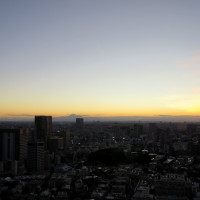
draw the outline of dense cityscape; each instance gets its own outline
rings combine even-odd
[[[101,122],[97,121],[91,122],[85,122],[83,118],[78,118],[73,122],[52,122],[52,116],[35,116],[35,122],[0,122],[0,199],[11,199],[15,200],[20,199],[73,199],[80,200],[93,199],[110,200],[114,199],[123,200],[142,200],[146,199],[165,200],[169,199],[186,200],[196,200],[200,198],[199,178],[200,168],[200,123],[172,122]]]
[[[0,200],[200,200],[200,11],[200,0],[0,0]]]

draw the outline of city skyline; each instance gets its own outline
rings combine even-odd
[[[199,79],[200,71],[200,55],[199,38],[200,32],[199,21],[200,15],[199,10],[200,2],[196,0],[189,1],[183,0],[171,1],[160,1],[156,0],[148,1],[88,1],[30,1],[21,0],[17,1],[0,1],[1,44],[0,51],[0,119],[11,118],[32,118],[36,115],[50,115],[54,117],[69,116],[74,113],[78,116],[95,117],[127,117],[135,116],[144,117],[181,116],[200,116],[200,83]]]

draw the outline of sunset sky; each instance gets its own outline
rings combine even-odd
[[[200,0],[194,0],[83,0],[1,0],[0,5],[0,118],[8,117],[29,117],[36,115],[66,116],[71,114],[95,116],[148,116],[171,115],[200,115]]]

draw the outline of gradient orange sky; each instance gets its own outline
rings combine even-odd
[[[123,1],[119,0],[111,1],[104,0],[98,1],[87,0],[83,1],[55,1],[51,0],[37,1],[30,1],[21,0],[17,1],[0,1],[0,23],[1,27],[0,48],[0,118],[8,117],[30,117],[38,115],[67,116],[71,114],[95,116],[148,116],[171,115],[200,115],[200,50],[199,41],[200,29],[199,22],[200,14],[199,10],[200,2],[195,0],[190,1],[182,0],[175,0],[162,1],[158,0],[130,1]]]

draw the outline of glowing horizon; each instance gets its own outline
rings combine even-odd
[[[24,114],[17,112],[12,112],[12,114],[7,113],[3,115],[0,116],[0,118],[31,118],[34,116],[40,115],[44,115],[48,116],[49,115],[55,117],[69,116],[73,114],[88,117],[129,117],[133,116],[146,117],[150,117],[169,116],[200,116],[196,108],[194,108],[184,112],[183,110],[171,110],[171,112],[170,113],[169,109],[165,109],[168,111],[164,112],[159,110],[156,112],[151,109],[147,111],[146,109],[137,109],[137,111],[133,112],[123,112],[120,113],[118,110],[114,114],[107,112],[97,112],[98,114],[86,112],[61,112],[56,113],[48,111],[48,112],[43,111],[35,112],[31,112]],[[198,111],[200,110],[198,107]]]

